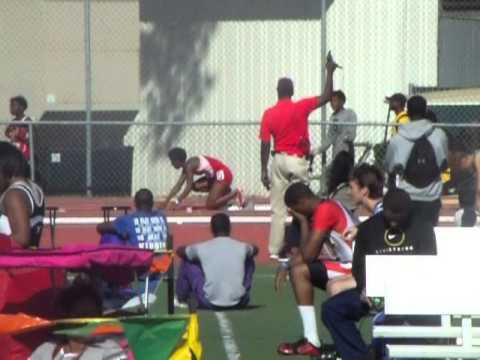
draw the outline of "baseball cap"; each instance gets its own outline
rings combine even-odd
[[[404,94],[400,93],[395,93],[390,96],[385,97],[385,103],[389,103],[393,101],[398,102],[405,104],[406,104],[407,100],[406,96]]]

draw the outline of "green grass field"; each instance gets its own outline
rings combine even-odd
[[[224,312],[231,324],[233,334],[232,338],[236,344],[240,355],[233,359],[261,360],[286,359],[276,353],[276,348],[279,342],[297,340],[302,334],[302,327],[290,285],[288,283],[280,294],[275,293],[273,286],[274,268],[270,266],[257,267],[252,293],[251,308],[245,310]],[[217,360],[232,359],[227,357],[220,329],[219,320],[214,312],[206,311],[199,311],[201,338],[204,348],[204,360]],[[325,294],[318,289],[315,294],[317,314],[320,336],[325,343],[332,343],[331,338],[321,322],[320,307]],[[164,291],[152,309],[155,314],[166,313],[166,298]],[[371,325],[369,319],[361,320],[360,327],[366,339],[370,339]],[[186,311],[177,307],[176,311],[180,313]]]

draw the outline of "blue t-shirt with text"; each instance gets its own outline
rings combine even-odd
[[[117,233],[126,239],[129,245],[137,247],[141,249],[162,250],[166,248],[166,243],[168,235],[168,227],[166,218],[163,212],[159,211],[148,212],[139,211],[119,217],[113,222],[113,224]]]

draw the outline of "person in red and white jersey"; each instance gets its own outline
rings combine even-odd
[[[27,161],[31,160],[30,159],[29,132],[28,125],[24,124],[15,125],[11,124],[6,128],[5,134],[12,144],[16,146],[21,152]],[[26,123],[32,121],[29,117],[25,115],[25,112],[28,107],[28,103],[24,96],[19,95],[10,99],[10,113],[15,117],[11,120],[20,123]]]
[[[351,264],[353,255],[352,242],[341,236],[358,223],[353,215],[338,201],[329,199],[325,200],[318,198],[307,185],[299,182],[291,185],[287,190],[284,197],[286,206],[299,223],[301,230],[300,243],[296,251],[292,252],[290,260],[284,271],[290,270],[291,281],[302,321],[304,332],[304,337],[295,343],[283,343],[279,345],[278,352],[283,355],[299,355],[322,356],[321,345],[318,335],[314,305],[314,287],[326,290],[330,280],[343,276],[351,274]],[[277,290],[283,277],[277,275],[276,284]]]
[[[177,205],[181,203],[192,191],[208,193],[206,204],[206,208],[210,210],[215,210],[226,206],[231,200],[236,199],[240,207],[244,207],[245,203],[242,191],[238,189],[232,191],[231,187],[233,180],[233,175],[229,167],[219,160],[209,156],[200,155],[187,158],[187,154],[185,150],[181,148],[174,148],[169,151],[168,156],[174,169],[182,169],[182,174],[164,202],[164,206],[168,207],[171,200]],[[178,197],[175,197],[184,184],[185,184],[183,191]]]
[[[376,166],[364,163],[357,166],[352,172],[350,180],[350,186],[352,202],[357,206],[363,208],[371,217],[383,212],[383,199],[384,177],[382,172]],[[338,277],[329,282],[327,288],[327,292],[330,297],[335,295],[345,290],[353,288],[357,285],[353,277],[349,275],[350,276]],[[358,230],[356,226],[347,230],[342,236],[353,242],[356,237]]]

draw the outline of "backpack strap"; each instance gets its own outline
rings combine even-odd
[[[344,182],[344,183],[339,184],[335,189],[329,196],[330,199],[334,199],[335,196],[342,190],[350,186],[349,185],[349,184]]]

